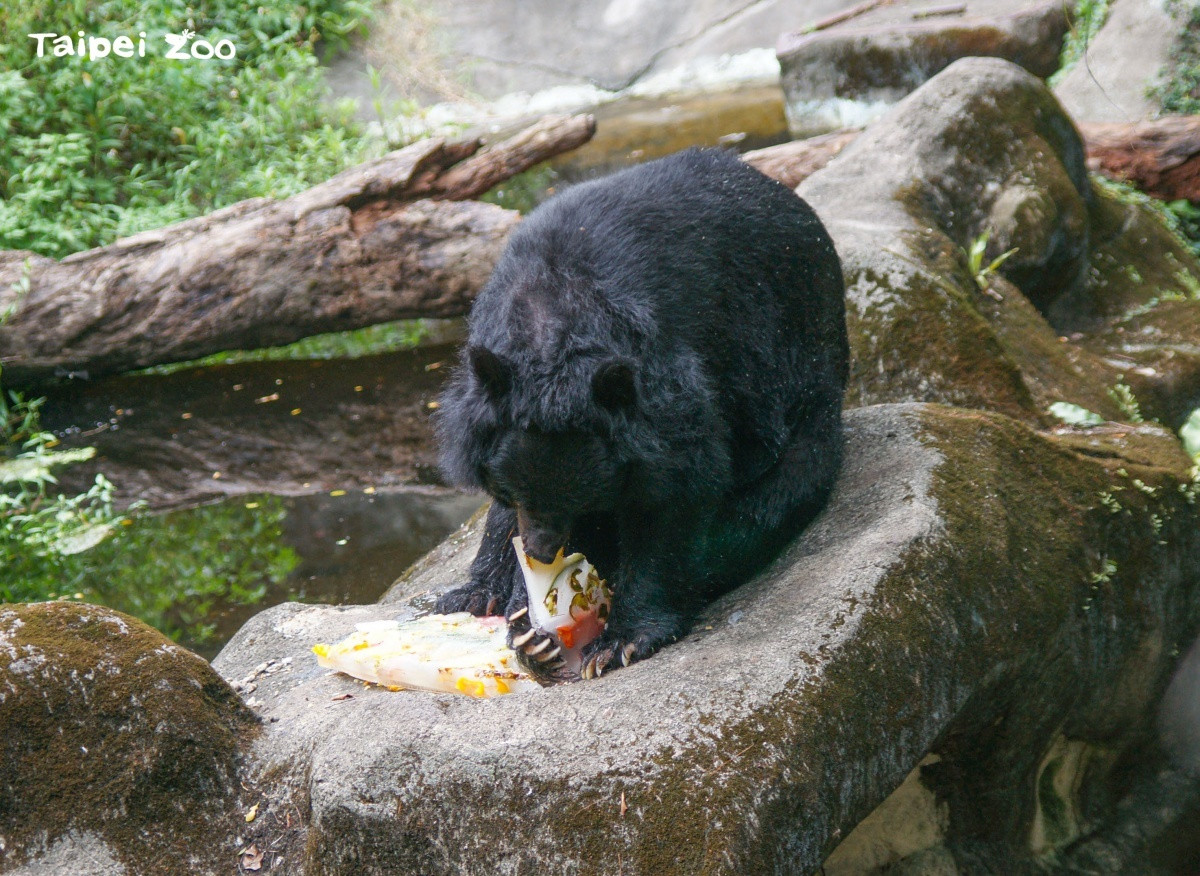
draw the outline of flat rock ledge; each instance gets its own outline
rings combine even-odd
[[[1025,833],[1038,812],[1035,781],[1045,755],[1062,735],[1115,748],[1138,735],[1197,621],[1200,547],[1189,464],[1171,433],[1148,424],[1043,434],[1001,415],[934,405],[880,405],[848,412],[848,460],[830,507],[763,575],[713,605],[689,636],[651,659],[595,680],[490,700],[381,690],[317,668],[310,646],[345,635],[359,622],[406,616],[428,608],[437,592],[456,585],[478,542],[478,521],[405,577],[380,605],[341,607],[286,604],[260,613],[230,642],[213,666],[248,695],[265,724],[250,754],[263,796],[260,843],[286,850],[289,871],[318,874],[448,873],[813,873],[839,841],[933,752],[950,827],[930,843],[967,837],[973,851],[1028,857]],[[883,863],[929,850],[884,844]],[[973,814],[983,793],[999,815],[981,824]],[[1103,498],[1120,495],[1115,514]]]

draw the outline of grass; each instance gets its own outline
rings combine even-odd
[[[286,346],[220,352],[200,359],[154,366],[135,373],[163,375],[199,367],[269,361],[356,358],[414,348],[429,334],[428,322],[424,320],[405,320],[371,326],[356,330],[312,336]]]
[[[1200,114],[1200,6],[1188,9],[1177,1],[1167,3],[1167,11],[1178,20],[1186,18],[1168,64],[1159,77],[1159,84],[1150,88],[1150,97],[1161,105],[1163,114]]]

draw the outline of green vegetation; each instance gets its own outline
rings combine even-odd
[[[1187,17],[1167,68],[1162,73],[1159,84],[1150,89],[1150,96],[1161,104],[1163,114],[1200,114],[1200,7],[1193,6],[1190,10],[1177,1],[1167,3],[1167,9],[1178,20]]]
[[[1200,464],[1200,407],[1192,412],[1180,430],[1180,436],[1186,452]]]
[[[329,107],[314,48],[338,46],[369,12],[366,0],[317,0],[304,4],[218,0],[190,4],[181,0],[35,1],[0,5],[0,133],[0,248],[27,249],[53,257],[107,243],[121,236],[201,214],[252,196],[288,196],[368,156],[372,148],[351,121],[349,103]],[[31,33],[78,34],[111,39],[145,33],[145,57],[54,57],[48,42],[40,59]],[[212,44],[227,38],[237,49],[232,60],[169,59],[165,34],[180,34],[185,28]]]
[[[1128,183],[1114,180],[1098,173],[1091,173],[1091,179],[1094,186],[1121,203],[1143,206],[1156,215],[1179,240],[1200,258],[1200,209],[1185,200],[1165,202],[1149,195]],[[1200,296],[1200,289],[1195,278],[1182,268],[1177,277],[1193,299]]]
[[[1098,425],[1104,423],[1104,418],[1098,414],[1075,404],[1060,401],[1049,405],[1048,412],[1067,425],[1086,427]]]
[[[1117,405],[1126,421],[1132,423],[1144,422],[1139,403],[1130,386],[1122,381],[1117,382],[1108,392],[1109,396]]]
[[[983,261],[991,231],[985,231],[972,242],[970,247],[966,252],[968,268],[976,284],[981,291],[988,291],[990,287],[990,278],[1006,260],[1019,251],[1017,247],[1012,248],[1001,254],[985,266]]]
[[[376,325],[357,330],[312,336],[286,346],[217,353],[201,359],[150,367],[139,372],[145,374],[168,374],[193,368],[249,362],[268,361],[357,358],[416,347],[429,333],[427,320],[406,320]]]
[[[77,556],[107,538],[124,519],[112,510],[112,484],[98,474],[93,486],[83,494],[72,496],[53,493],[54,468],[89,459],[95,451],[89,448],[67,451],[51,451],[55,439],[46,433],[35,432],[22,440],[9,435],[6,440],[19,446],[19,452],[0,458],[0,602],[29,601],[47,598],[48,593],[61,589],[69,568],[78,563]],[[25,405],[25,413],[36,425],[36,407]]]
[[[1200,259],[1200,208],[1184,198],[1176,201],[1166,202],[1164,206],[1174,227],[1186,241],[1194,254]],[[1194,291],[1192,297],[1200,298],[1200,291]]]
[[[1084,57],[1088,47],[1106,20],[1108,14],[1109,0],[1077,0],[1073,11],[1071,28],[1064,41],[1058,70],[1048,78],[1048,83],[1052,86],[1057,85],[1072,67]]]
[[[58,440],[40,429],[39,410],[45,399],[27,400],[15,392],[7,392],[0,413],[0,602],[25,601],[45,598],[49,591],[58,588],[66,569],[78,561],[73,558],[107,538],[125,518],[115,513],[112,506],[112,484],[98,474],[91,488],[81,495],[69,496],[53,492],[55,468],[91,459],[95,449],[53,450]]]

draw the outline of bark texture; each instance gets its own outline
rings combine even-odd
[[[1086,142],[1089,167],[1113,178],[1128,181],[1152,196],[1166,200],[1200,200],[1200,116],[1166,116],[1155,120],[1132,123],[1102,123],[1080,124],[1080,130]]]
[[[525,169],[586,142],[595,130],[592,117],[550,117],[505,141],[481,149],[481,141],[425,140],[349,170],[286,200],[252,199],[198,218],[139,234],[56,261],[24,251],[0,252],[0,314],[12,311],[0,329],[0,360],[7,384],[32,383],[68,371],[100,375],[198,357],[223,350],[285,344],[307,336],[407,318],[463,315],[487,278],[519,214],[471,199]],[[28,293],[19,291],[27,273]]]
[[[860,129],[846,129],[748,152],[743,155],[743,159],[764,174],[777,180],[792,188],[823,167],[860,133]]]

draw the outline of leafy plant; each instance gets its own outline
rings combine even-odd
[[[983,262],[991,231],[985,231],[973,241],[966,252],[968,268],[979,289],[985,292],[990,292],[990,277],[997,272],[1000,266],[1020,249],[1014,247],[1001,254],[986,265]]]
[[[1135,423],[1143,422],[1143,417],[1140,411],[1140,405],[1130,386],[1120,380],[1107,392],[1118,406],[1122,414],[1128,422]]]
[[[1186,452],[1200,464],[1200,408],[1196,408],[1191,414],[1180,430],[1180,436]]]
[[[1200,114],[1200,7],[1183,8],[1183,4],[1172,2],[1167,4],[1168,11],[1178,20],[1186,18],[1169,60],[1161,74],[1156,80],[1157,84],[1148,89],[1150,97],[1161,105],[1162,114]]]
[[[1175,226],[1181,235],[1186,241],[1194,254],[1200,257],[1200,207],[1185,199],[1167,202],[1164,206],[1174,221]],[[1200,288],[1192,292],[1192,297],[1200,297]]]
[[[1049,413],[1068,425],[1079,426],[1091,426],[1103,424],[1104,420],[1102,416],[1078,405],[1060,401],[1050,405],[1048,409]]]
[[[113,485],[99,473],[91,488],[82,494],[71,496],[55,492],[51,489],[57,482],[53,472],[56,468],[84,461],[94,455],[94,449],[51,450],[56,441],[49,433],[36,431],[21,443],[19,452],[6,459],[0,457],[0,602],[23,601],[46,598],[48,591],[58,587],[74,556],[94,547],[110,535],[125,518],[113,511],[112,498]],[[34,406],[30,420],[36,427],[36,410]]]
[[[351,104],[329,105],[314,49],[340,46],[369,12],[366,0],[315,0],[306,4],[252,3],[218,0],[190,4],[180,0],[106,0],[102,2],[33,0],[0,5],[0,106],[0,248],[25,249],[56,257],[109,242],[119,236],[198,215],[249,197],[290,195],[368,156],[377,146],[364,138],[351,119]],[[147,49],[144,58],[38,57],[31,33],[78,33],[110,39],[145,32]],[[238,50],[233,60],[175,60],[166,57],[164,35],[186,29],[211,42],[229,38]]]

